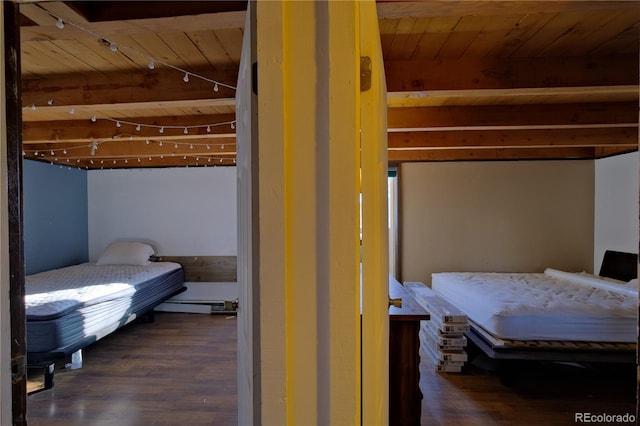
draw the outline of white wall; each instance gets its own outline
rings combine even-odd
[[[399,182],[401,195],[400,214],[401,228],[401,280],[406,281],[420,281],[430,284],[432,272],[458,271],[541,272],[547,267],[569,270],[593,270],[594,161],[505,161],[500,162],[470,162],[406,163],[401,166]]]
[[[595,209],[594,232],[594,271],[599,271],[604,251],[608,249],[634,253],[638,253],[639,183],[638,153],[636,152],[597,160],[595,164]]]
[[[237,254],[236,184],[236,167],[201,167],[195,168],[133,169],[121,170],[96,170],[88,172],[88,202],[89,254],[90,260],[96,260],[111,241],[118,240],[133,240],[146,241],[152,244],[158,255],[175,256],[219,256]]]

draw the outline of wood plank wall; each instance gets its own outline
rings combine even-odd
[[[190,282],[237,282],[237,256],[157,256],[153,260],[180,263],[185,271],[185,281]]]

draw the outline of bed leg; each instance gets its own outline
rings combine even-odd
[[[73,353],[71,359],[71,363],[69,363],[65,364],[65,368],[75,369],[79,369],[82,368],[82,349],[78,349],[77,351]]]
[[[54,385],[55,363],[52,363],[44,367],[44,389],[51,389]]]
[[[508,387],[512,387],[517,379],[517,375],[519,370],[517,362],[511,362],[506,360],[502,360],[498,369],[498,373],[500,381],[504,386]]]

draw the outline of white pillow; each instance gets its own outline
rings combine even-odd
[[[114,264],[129,265],[145,265],[149,263],[149,257],[154,254],[153,248],[148,244],[137,242],[113,242],[106,249],[96,262],[96,265],[110,265]]]

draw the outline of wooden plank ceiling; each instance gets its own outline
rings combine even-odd
[[[640,2],[630,1],[438,1],[377,3],[388,91],[389,162],[518,159],[593,159],[638,149],[638,123]],[[87,1],[49,2],[24,1],[20,3],[23,87],[24,157],[73,167],[98,168],[229,165],[235,164],[235,92],[245,16],[246,2]]]

